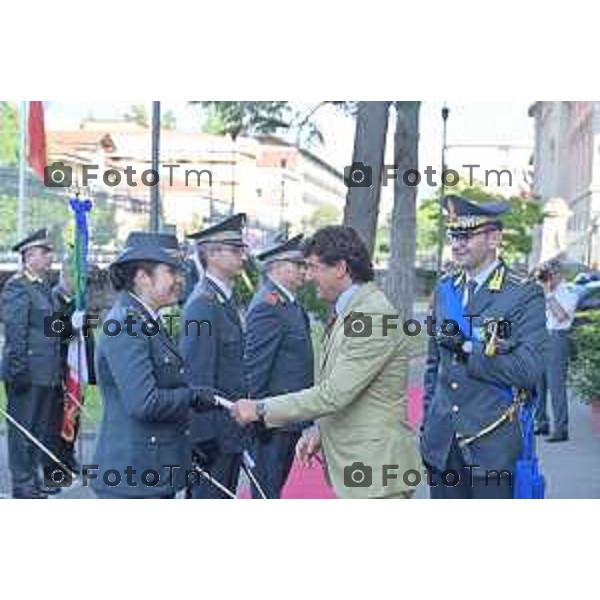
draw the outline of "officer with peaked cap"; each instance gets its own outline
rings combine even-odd
[[[56,315],[57,307],[52,297],[49,276],[53,257],[52,246],[45,229],[40,229],[15,245],[12,250],[21,254],[21,268],[5,284],[1,297],[2,315],[5,326],[5,343],[3,353],[2,373],[7,393],[9,414],[51,450],[56,450],[59,438],[60,423],[53,416],[59,415],[62,404],[62,380],[60,327],[55,331],[51,330],[51,324]],[[8,425],[8,448],[13,498],[43,498],[56,490],[44,487],[41,468],[49,465],[49,459],[43,454],[17,429]]]
[[[239,213],[211,227],[189,236],[198,246],[198,254],[205,276],[187,300],[184,308],[181,347],[185,361],[188,380],[193,386],[211,386],[230,401],[247,396],[247,391],[243,359],[244,335],[241,317],[233,295],[234,280],[244,269],[246,257],[246,245],[243,239],[243,230],[247,215]],[[192,442],[195,455],[210,472],[213,477],[232,491],[236,490],[244,447],[242,430],[228,414],[222,411],[213,411],[194,416],[192,423]],[[203,480],[198,480],[189,486],[189,496],[193,498],[226,498],[218,488]]]
[[[249,398],[257,399],[302,390],[312,386],[314,377],[313,356],[309,318],[294,294],[305,281],[306,266],[301,247],[303,236],[299,235],[287,240],[283,239],[257,256],[264,266],[264,280],[249,306],[245,350],[245,362],[248,375]],[[279,429],[269,430],[260,425],[256,426],[253,446],[257,478],[268,498],[279,498],[293,463],[295,448],[305,424],[295,423]],[[253,490],[253,496],[257,497],[257,490]]]
[[[99,498],[173,498],[186,484],[186,470],[190,469],[190,421],[192,410],[201,411],[213,406],[212,390],[190,388],[186,382],[184,363],[177,346],[169,334],[169,326],[160,317],[159,310],[177,303],[181,285],[181,259],[177,240],[174,235],[162,233],[132,232],[128,237],[125,248],[108,269],[112,283],[119,294],[99,333],[96,354],[96,376],[103,403],[103,416],[97,439],[95,461],[99,471],[90,473],[91,485]]]
[[[502,240],[502,216],[510,209],[507,203],[479,203],[457,196],[449,196],[443,200],[448,216],[447,227],[454,260],[459,270],[443,277],[436,286],[433,308],[437,336],[429,339],[427,363],[424,378],[425,390],[421,445],[422,458],[431,472],[431,498],[512,498],[515,469],[522,447],[516,390],[533,390],[543,371],[546,340],[543,293],[539,286],[516,276],[499,257]],[[445,481],[440,474],[445,471],[458,473],[460,480],[456,482],[454,475]],[[461,329],[457,334],[454,326],[443,328],[444,320],[457,322]]]

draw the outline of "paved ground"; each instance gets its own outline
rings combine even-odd
[[[572,399],[570,407],[571,435],[569,443],[549,444],[541,438],[538,445],[538,452],[547,482],[547,497],[568,499],[589,498],[600,498],[600,405],[595,408]],[[5,431],[0,427],[0,497],[6,497],[10,491],[10,483],[7,463],[6,440]],[[81,443],[83,462],[91,465],[95,438],[91,431],[84,434]],[[58,498],[81,498],[90,497],[89,490],[77,486],[56,497]],[[314,474],[305,474],[307,486],[315,486]],[[422,498],[427,496],[426,490],[420,488],[417,492],[417,497]],[[413,383],[418,383],[418,364],[412,377]],[[302,483],[302,473],[298,473],[296,479]],[[307,497],[304,493],[292,497]],[[317,497],[327,497],[319,493]]]

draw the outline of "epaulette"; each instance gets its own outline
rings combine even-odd
[[[24,270],[20,272],[22,277],[26,280],[32,283],[41,283],[42,281],[40,278],[33,275],[27,271],[25,270]]]
[[[507,271],[507,277],[506,277],[509,282],[514,284],[517,285],[523,285],[527,283],[527,282],[531,280],[521,275],[520,275],[513,271]]]
[[[497,292],[501,290],[504,286],[506,278],[508,272],[506,267],[504,264],[500,264],[494,271],[489,280],[487,284],[487,289],[493,292]]]
[[[267,293],[264,297],[264,301],[268,304],[274,306],[280,303],[284,303],[283,299],[279,293],[275,291],[272,291]]]
[[[220,293],[208,289],[204,289],[199,292],[197,297],[203,300],[210,302],[217,302],[220,304],[224,304],[225,300]]]

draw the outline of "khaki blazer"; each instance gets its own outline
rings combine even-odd
[[[314,419],[319,426],[327,476],[337,495],[342,498],[378,498],[398,495],[415,489],[403,481],[404,472],[420,467],[415,438],[407,420],[407,399],[405,393],[408,364],[408,346],[395,310],[385,296],[373,282],[360,286],[342,313],[324,334],[315,386],[299,392],[272,397],[266,401],[265,421],[268,426],[275,427],[291,422]],[[345,322],[358,317],[361,312],[370,324],[372,334],[367,337],[352,337],[345,334]],[[366,469],[363,477],[357,463],[362,463]],[[363,486],[347,485],[349,483],[371,483]],[[415,476],[408,474],[409,483],[415,482]],[[348,477],[352,472],[353,482]]]

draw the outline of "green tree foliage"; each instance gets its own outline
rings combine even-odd
[[[571,363],[569,370],[569,380],[573,390],[577,397],[585,402],[598,401],[600,397],[600,346],[598,342],[600,334],[600,311],[595,310],[586,315],[586,324],[576,327],[574,331],[574,340],[577,350],[576,357]]]
[[[145,105],[139,104],[131,106],[130,110],[123,116],[124,120],[128,122],[133,122],[143,127],[148,127],[149,123],[149,119],[147,109]]]
[[[302,221],[302,230],[305,235],[310,235],[320,228],[329,225],[340,224],[342,219],[342,213],[336,206],[330,205],[323,205],[316,208],[310,216]]]
[[[128,112],[123,117],[126,122],[133,122],[145,128],[149,127],[150,120],[146,106],[141,104],[135,104],[137,105],[132,105]],[[176,130],[176,118],[174,113],[172,110],[168,110],[161,114],[161,128],[167,130]]]
[[[161,115],[161,128],[168,130],[175,130],[177,124],[175,115],[172,110],[165,111],[165,113]]]
[[[234,139],[242,135],[273,133],[288,129],[291,125],[291,110],[288,101],[199,101],[200,105],[206,110],[206,118],[203,129],[207,133],[223,135],[229,135]]]
[[[418,208],[417,213],[417,252],[425,252],[435,250],[438,242],[438,220],[439,202],[437,198],[430,198],[422,202]]]
[[[61,258],[72,235],[73,216],[66,199],[54,196],[35,195],[27,198],[26,215],[27,232],[43,227],[47,227],[56,252],[57,258]],[[89,219],[90,235],[90,243],[95,247],[111,244],[114,240],[114,233],[116,228],[115,209],[108,199],[100,199],[95,202]],[[0,195],[0,248],[6,251],[17,241],[17,200],[15,196]]]
[[[18,111],[16,106],[5,100],[0,103],[0,164],[14,166],[18,164]]]

